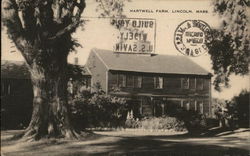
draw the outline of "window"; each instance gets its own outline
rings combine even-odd
[[[8,84],[8,95],[12,94],[11,93],[11,86],[12,85]]]
[[[210,80],[208,79],[203,79],[203,85],[204,83],[203,88],[203,89],[208,91],[209,90]]]
[[[139,98],[139,102],[140,106],[139,111],[141,116],[143,113],[143,102],[142,98]]]
[[[190,102],[186,103],[186,109],[189,110],[190,110],[190,103],[188,103]]]
[[[181,100],[181,106],[180,104],[181,108],[183,108],[184,102],[185,101]]]
[[[195,110],[195,100],[194,99],[190,99],[189,104],[189,110]]]
[[[88,88],[91,86],[91,82],[90,78],[85,78],[84,81],[85,87]]]
[[[191,89],[195,89],[196,85],[195,87],[195,78],[190,78],[189,81],[189,88]]]
[[[135,88],[142,88],[142,76],[135,76],[134,79]]]
[[[122,74],[118,74],[117,77],[118,87],[129,87],[133,88],[133,87],[137,88],[141,88],[142,86],[142,76],[126,75]]]
[[[126,87],[134,87],[134,77],[130,75],[127,75],[126,78]]]
[[[126,76],[123,74],[119,74],[118,77],[118,86],[121,87],[126,87]]]
[[[154,77],[154,87],[157,89],[162,89],[163,87],[163,77]]]
[[[195,109],[196,112],[197,110],[197,101],[196,100],[194,104],[195,104],[194,110]]]
[[[203,79],[199,78],[197,80],[197,90],[203,90],[204,86],[203,81]]]
[[[198,103],[199,110],[198,108],[199,113],[203,114],[203,103],[204,102],[200,101]]]
[[[182,83],[183,90],[184,89],[189,89],[189,78],[183,78]]]
[[[183,101],[183,105],[185,109],[186,107],[186,110],[190,110],[190,102],[188,100],[184,100],[186,101]]]

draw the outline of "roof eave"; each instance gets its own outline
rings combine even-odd
[[[140,71],[129,70],[117,69],[109,69],[109,71],[113,71],[126,72],[132,72],[141,73],[156,74],[162,74],[177,75],[197,75],[208,76],[212,77],[213,75],[210,73],[209,72],[205,74],[206,73],[168,73],[158,72],[154,72]]]

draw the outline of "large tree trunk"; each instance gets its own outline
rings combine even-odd
[[[67,104],[67,78],[66,74],[67,66],[67,57],[70,51],[74,49],[74,46],[80,45],[72,39],[71,35],[82,22],[81,15],[85,7],[85,0],[71,0],[67,1],[51,0],[2,0],[2,19],[3,23],[7,28],[7,32],[9,36],[23,56],[27,64],[30,71],[34,94],[33,109],[32,119],[24,135],[24,138],[38,139],[45,136],[52,137],[62,137],[71,138],[77,135],[74,131],[70,123],[69,116],[69,110]]]
[[[30,65],[31,81],[32,79],[34,97],[33,104],[33,111],[31,120],[29,125],[24,135],[24,138],[33,139],[38,139],[42,137],[58,137],[73,138],[77,138],[77,135],[73,129],[69,119],[69,111],[67,101],[67,74],[66,76],[67,68],[67,62],[66,58],[56,58],[50,59],[42,63],[37,60]]]

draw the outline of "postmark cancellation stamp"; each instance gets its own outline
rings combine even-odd
[[[211,40],[211,29],[209,25],[205,22],[201,20],[186,20],[181,23],[178,26],[175,31],[174,36],[174,44],[177,50],[181,53],[185,55],[194,57],[199,56],[207,52],[208,52],[207,43],[209,43]]]

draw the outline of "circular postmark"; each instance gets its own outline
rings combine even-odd
[[[201,20],[186,20],[180,24],[176,29],[174,35],[174,43],[177,50],[183,54],[188,56],[192,56],[194,57],[199,56],[207,52],[208,51],[207,44],[208,43],[211,41],[211,29],[209,25],[205,22]]]

